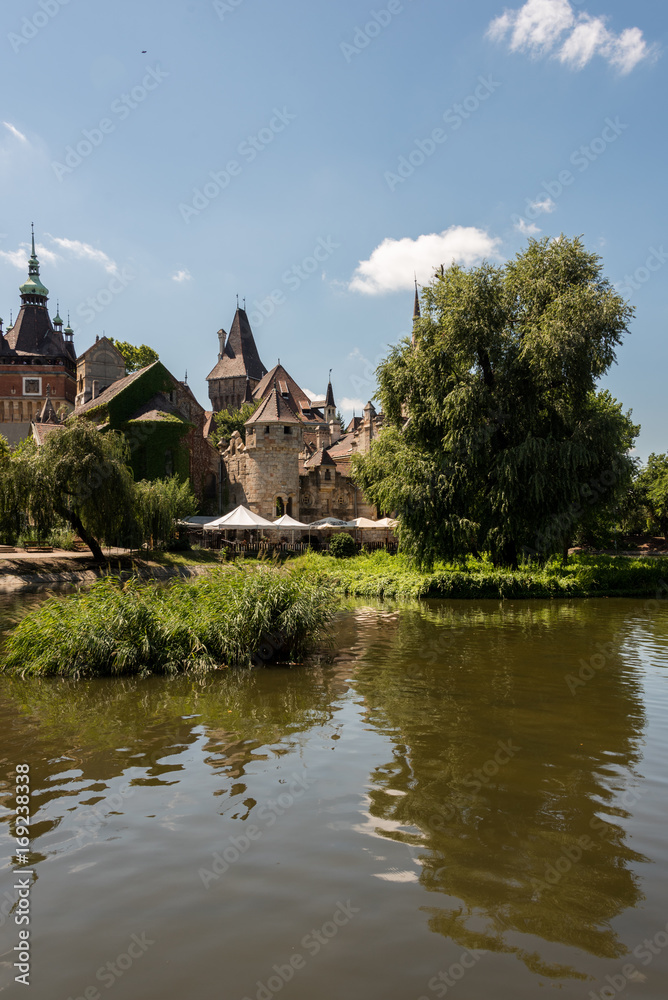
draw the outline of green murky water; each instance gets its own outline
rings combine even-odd
[[[666,849],[668,718],[668,607],[623,600],[572,602],[433,602],[420,605],[357,607],[337,623],[334,661],[320,668],[258,671],[206,679],[39,682],[0,678],[0,756],[3,762],[3,854],[13,855],[13,764],[29,763],[31,783],[30,992],[14,982],[13,948],[18,942],[15,857],[5,864],[0,909],[4,990],[37,1000],[117,996],[129,1000],[340,1000],[415,1000],[439,997],[528,1000],[558,990],[561,998],[612,996],[665,999],[668,974],[668,853]]]

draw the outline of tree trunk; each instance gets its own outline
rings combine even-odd
[[[77,514],[66,508],[56,508],[57,512],[68,522],[77,533],[84,543],[89,547],[94,558],[98,562],[104,562],[104,556],[99,542],[87,532]]]

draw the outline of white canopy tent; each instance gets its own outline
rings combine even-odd
[[[237,508],[225,515],[204,525],[205,530],[240,530],[272,528],[272,522],[271,522],[240,504]]]
[[[283,528],[308,528],[309,525],[299,521],[286,514],[276,520],[273,524],[274,527]]]

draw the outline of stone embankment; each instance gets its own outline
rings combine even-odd
[[[0,594],[37,592],[59,587],[78,586],[88,586],[103,576],[111,575],[124,579],[134,575],[146,580],[166,580],[178,577],[185,578],[199,576],[210,571],[210,565],[189,565],[185,564],[165,565],[136,557],[122,550],[111,550],[106,561],[101,564],[96,563],[89,554],[63,552],[47,553],[25,553],[20,551],[0,555]]]

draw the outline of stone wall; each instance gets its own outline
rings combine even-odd
[[[227,410],[233,411],[242,408],[246,392],[247,381],[245,376],[216,379],[211,379],[208,390],[213,412]],[[258,384],[258,380],[250,378],[250,385],[251,393]]]

